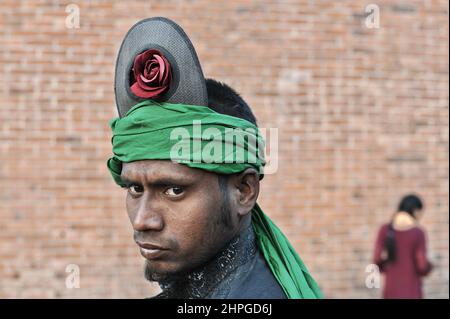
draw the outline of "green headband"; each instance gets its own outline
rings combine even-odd
[[[238,173],[253,166],[263,177],[264,155],[264,141],[258,128],[253,123],[239,118],[218,113],[207,107],[181,104],[160,103],[150,100],[146,100],[136,105],[128,111],[125,117],[113,119],[109,124],[113,132],[112,142],[114,156],[108,160],[108,167],[116,183],[123,186],[120,176],[123,162],[130,162],[140,160],[170,160],[181,163],[193,168],[197,168],[221,174],[229,174]]]
[[[262,177],[262,169],[265,164],[263,156],[264,141],[257,127],[253,124],[245,120],[215,112],[207,107],[180,104],[159,103],[147,100],[138,104],[128,111],[125,117],[113,119],[110,123],[113,133],[112,142],[114,156],[109,159],[107,165],[116,183],[124,187],[120,176],[123,162],[129,162],[148,159],[171,160],[193,167],[221,174],[229,174],[238,173],[250,167],[258,169]],[[258,246],[274,275],[288,298],[321,298],[322,293],[304,264],[282,232],[256,204],[251,212],[253,226]]]

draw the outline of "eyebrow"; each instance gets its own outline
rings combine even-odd
[[[192,182],[188,180],[185,179],[187,178],[177,178],[165,177],[163,178],[158,178],[147,183],[146,184],[153,187],[159,187],[177,185],[183,186],[184,185],[191,184]],[[125,186],[123,187],[128,187],[134,185],[141,185],[143,184],[138,181],[127,177],[121,177],[121,179]]]

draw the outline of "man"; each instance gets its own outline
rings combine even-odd
[[[112,121],[114,156],[108,160],[108,167],[116,183],[127,189],[126,207],[134,232],[134,238],[146,260],[145,275],[148,280],[158,282],[163,290],[156,298],[312,298],[321,297],[320,290],[285,237],[256,204],[265,161],[261,149],[264,144],[251,109],[239,95],[228,86],[212,80],[204,80],[195,51],[185,33],[172,21],[162,18],[142,20],[132,28],[124,39],[117,62],[115,86],[116,100],[120,117]],[[227,135],[232,130],[235,139],[227,140]],[[247,138],[237,141],[244,130]]]

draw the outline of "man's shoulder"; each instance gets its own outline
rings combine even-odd
[[[263,255],[258,251],[248,272],[243,276],[237,279],[227,298],[232,299],[285,299],[287,298],[280,285],[272,273]]]

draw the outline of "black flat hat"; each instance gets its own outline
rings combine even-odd
[[[208,99],[205,80],[202,71],[196,52],[191,42],[185,32],[174,22],[166,18],[160,17],[155,17],[140,21],[131,28],[126,35],[123,41],[118,54],[115,71],[115,81],[114,85],[116,102],[119,117],[123,117],[131,107],[144,100],[131,92],[130,87],[133,76],[132,73],[133,64],[136,56],[147,50],[152,49],[158,50],[163,54],[170,64],[172,69],[172,78],[169,88],[162,94],[154,99],[161,102],[178,103],[207,106],[208,104]]]

